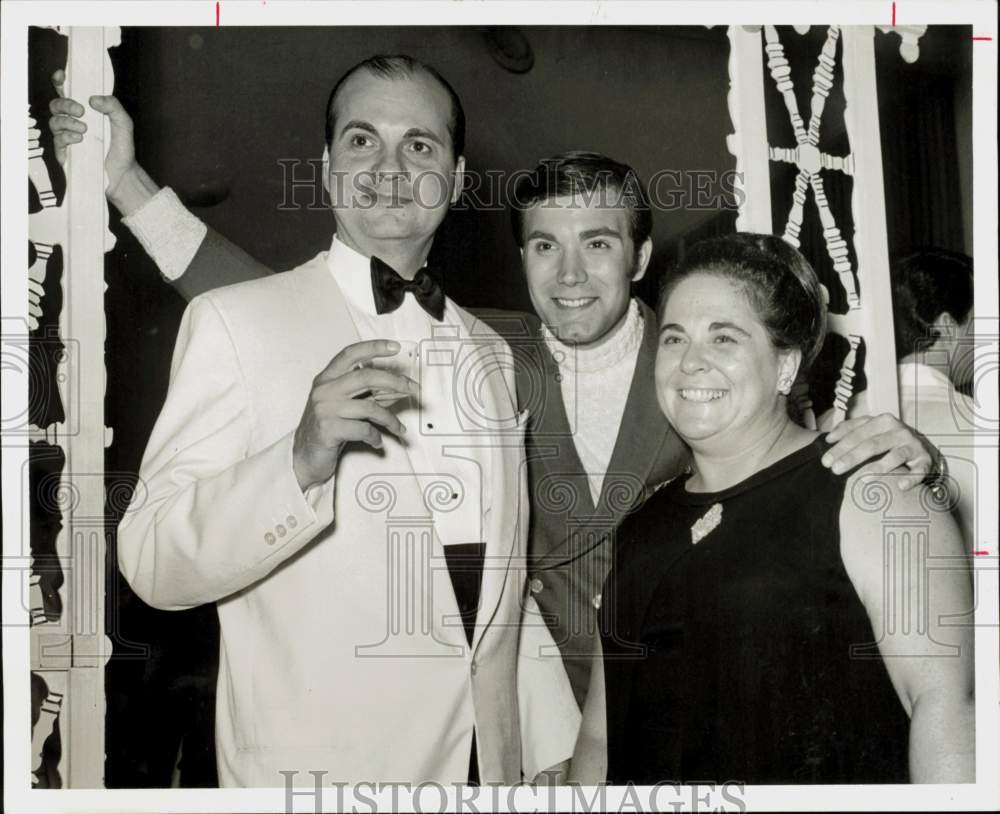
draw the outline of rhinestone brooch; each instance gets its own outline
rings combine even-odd
[[[721,503],[714,503],[703,516],[692,525],[691,532],[692,544],[697,544],[720,524],[722,519],[723,507]]]

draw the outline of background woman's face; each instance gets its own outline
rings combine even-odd
[[[796,372],[790,354],[775,350],[765,327],[740,289],[724,277],[696,273],[676,285],[668,299],[661,322],[655,369],[655,381],[660,407],[677,432],[687,441],[733,439],[734,450],[753,438],[753,426],[770,424],[776,410],[784,409],[777,396],[779,378]]]

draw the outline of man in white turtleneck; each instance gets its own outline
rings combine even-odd
[[[630,297],[630,285],[643,277],[651,254],[651,241],[647,236],[640,246],[633,245],[628,208],[603,205],[596,199],[585,203],[582,195],[568,195],[546,201],[555,207],[537,203],[527,211],[522,258],[535,311],[543,318],[542,338],[564,373],[560,383],[566,415],[575,418],[573,442],[587,476],[593,504],[597,505],[619,431],[643,334],[643,321],[638,302]]]
[[[520,406],[530,411],[527,446],[532,506],[529,552],[529,588],[553,632],[579,703],[583,704],[593,658],[591,651],[604,578],[610,566],[614,530],[628,510],[642,500],[648,489],[677,475],[687,463],[688,452],[658,408],[652,382],[657,330],[653,311],[632,295],[632,284],[644,276],[652,254],[652,213],[643,186],[633,168],[599,154],[575,151],[545,159],[515,187],[511,216],[531,300],[540,322],[528,322],[528,332],[535,340],[534,353],[522,354],[518,385]]]
[[[597,154],[574,152],[545,161],[533,177],[545,184],[544,174],[550,174],[556,195],[540,200],[520,212],[518,228],[523,239],[521,253],[533,306],[544,322],[541,335],[549,352],[562,370],[560,388],[567,417],[574,419],[573,443],[587,476],[592,502],[597,506],[619,432],[644,332],[643,317],[638,300],[631,298],[630,285],[644,277],[653,244],[642,222],[640,191],[626,203],[614,185],[628,183],[629,169]],[[615,183],[589,190],[602,175]],[[565,194],[575,178],[580,191]]]

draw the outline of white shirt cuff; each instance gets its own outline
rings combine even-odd
[[[334,520],[334,513],[335,483],[336,477],[335,475],[323,484],[315,484],[307,488],[303,494],[306,503],[312,511],[321,528],[328,526]]]
[[[324,528],[332,523],[334,518],[334,509],[336,474],[334,472],[327,481],[309,486],[302,493],[304,501],[313,514],[320,527]],[[293,430],[284,440],[286,447],[285,455],[287,470],[291,475],[292,481],[297,484],[294,472],[293,460],[294,438],[295,433]]]
[[[134,213],[122,220],[154,261],[165,278],[171,281],[180,277],[188,267],[207,233],[207,226],[186,209],[174,192],[169,187],[164,187]]]

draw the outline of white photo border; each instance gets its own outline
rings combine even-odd
[[[977,319],[986,315],[993,335],[997,334],[997,98],[996,5],[992,2],[882,2],[612,2],[472,2],[434,1],[283,2],[279,0],[223,0],[218,11],[223,26],[289,26],[395,25],[620,25],[743,24],[888,25],[895,13],[897,24],[971,24],[974,37],[987,38],[973,44],[974,251]],[[8,558],[23,557],[21,519],[27,515],[20,474],[27,458],[27,448],[7,447],[3,449],[3,573],[4,809],[13,812],[228,812],[287,811],[284,789],[31,790],[30,785],[30,693],[27,614],[20,604],[23,572],[7,567]],[[979,523],[989,556],[976,558],[980,593],[976,615],[977,783],[966,786],[749,786],[741,796],[748,810],[992,810],[1000,807],[1000,659],[997,584],[998,569],[997,498],[989,483],[997,484],[997,449],[977,449]],[[29,25],[214,26],[216,2],[50,2],[10,0],[2,4],[2,252],[2,318],[27,322],[27,209],[25,205],[27,154],[24,148]],[[482,788],[473,799],[468,791],[424,789],[418,797],[372,786],[338,797],[328,785],[322,799],[324,811],[340,805],[360,812],[393,808],[401,811],[454,809],[464,800],[467,810],[586,810],[595,790],[560,788],[553,793],[519,786],[496,794]],[[677,794],[661,789],[659,805],[684,811],[694,806],[726,806],[726,799],[687,787]],[[20,415],[27,405],[27,378],[3,369],[2,415]],[[613,810],[635,810],[633,800],[649,801],[649,788],[609,788],[601,804]],[[997,414],[996,366],[979,397],[985,408]],[[317,811],[315,797],[300,794],[292,800],[295,811]]]

